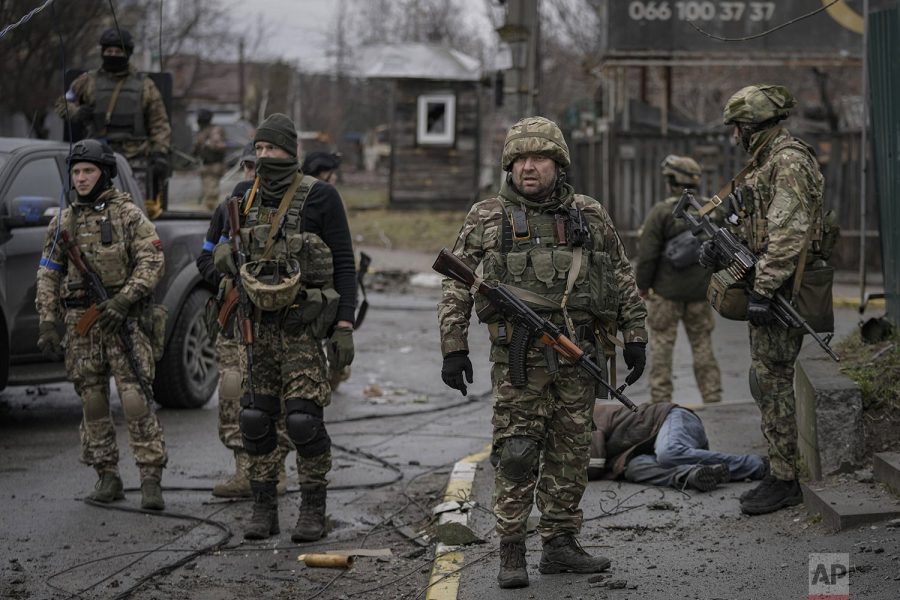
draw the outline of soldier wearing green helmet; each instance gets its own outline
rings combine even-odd
[[[824,183],[813,149],[788,131],[781,123],[797,103],[786,87],[775,85],[753,85],[741,89],[729,99],[724,110],[724,124],[733,126],[733,136],[751,157],[749,168],[735,179],[728,220],[758,257],[748,303],[749,338],[751,347],[750,390],[761,411],[763,433],[767,441],[771,472],[759,485],[741,497],[741,511],[751,515],[768,513],[803,501],[798,479],[795,398],[793,388],[794,364],[802,344],[802,333],[782,327],[772,313],[773,295],[778,292],[789,298],[798,293],[800,286],[793,283],[822,261],[823,217],[822,198]],[[708,241],[701,247],[701,263],[710,268],[720,268],[723,261]]]
[[[685,220],[674,218],[673,210],[684,189],[696,190],[700,182],[701,168],[695,160],[687,156],[667,155],[660,166],[665,181],[669,196],[650,210],[641,228],[636,273],[637,285],[647,304],[651,354],[650,377],[651,401],[657,403],[672,402],[673,387],[672,362],[679,321],[683,324],[692,348],[694,374],[704,403],[715,403],[721,400],[721,375],[712,347],[711,335],[714,328],[715,320],[705,294],[711,274],[698,263],[699,242]]]
[[[514,124],[506,137],[500,165],[507,173],[497,195],[473,205],[455,242],[453,252],[474,270],[481,263],[484,278],[505,284],[533,309],[561,327],[589,355],[613,356],[616,329],[623,332],[624,359],[631,371],[625,382],[634,383],[644,370],[647,335],[644,326],[646,311],[635,285],[633,271],[609,215],[597,200],[577,194],[567,182],[564,169],[570,164],[569,149],[557,125],[544,117],[527,117]],[[585,553],[575,538],[582,526],[582,513],[579,506],[587,481],[595,384],[572,366],[547,359],[536,343],[528,352],[526,382],[513,381],[510,375],[509,343],[516,325],[493,313],[464,286],[445,278],[442,297],[438,307],[443,358],[442,379],[448,386],[467,394],[466,381],[472,384],[472,365],[468,357],[468,323],[473,306],[490,331],[494,406],[491,462],[495,467],[495,511],[500,542],[499,586],[505,588],[528,586],[525,545],[526,521],[536,499],[542,515],[538,528],[544,545],[539,570],[545,574],[565,572],[592,573],[608,569],[610,560]]]

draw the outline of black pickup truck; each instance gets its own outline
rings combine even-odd
[[[35,307],[36,275],[48,222],[59,209],[67,179],[65,160],[70,146],[64,143],[0,137],[0,391],[10,385],[32,385],[64,380],[66,375],[63,363],[46,361],[37,347],[38,317]],[[203,281],[195,264],[208,224],[208,217],[200,213],[164,212],[154,223],[162,242],[166,260],[165,275],[155,291],[156,301],[168,307],[165,353],[157,365],[154,389],[156,400],[162,406],[174,408],[196,408],[206,403],[214,391],[218,377],[214,349],[208,338],[203,317],[204,307],[212,292]],[[118,176],[113,184],[121,190],[130,193],[135,203],[144,208],[143,195],[125,159],[117,154]]]

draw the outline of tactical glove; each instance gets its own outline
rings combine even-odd
[[[132,304],[131,300],[121,293],[118,293],[111,298],[99,304],[97,307],[100,312],[98,320],[98,324],[103,332],[107,334],[113,334],[120,328],[127,318],[129,310]]]
[[[644,370],[646,363],[646,342],[626,342],[623,352],[623,357],[626,364],[630,371],[625,380],[627,385],[631,385],[637,381],[641,376]]]
[[[461,350],[448,353],[443,360],[441,375],[443,381],[447,386],[459,390],[465,397],[467,394],[466,380],[469,384],[473,383],[473,368],[467,351]],[[465,381],[463,376],[465,373]]]
[[[354,347],[352,335],[353,331],[351,327],[335,327],[331,336],[329,342],[334,358],[334,363],[332,366],[335,370],[339,370],[350,365],[354,358]]]
[[[715,245],[710,239],[701,244],[699,259],[699,263],[704,267],[713,271],[717,271],[723,268],[727,265],[727,257],[724,257]]]
[[[50,360],[57,361],[61,359],[63,351],[61,339],[54,322],[42,321],[39,324],[39,336],[37,344],[44,357]]]
[[[749,298],[747,314],[749,322],[753,325],[758,327],[770,325],[774,324],[777,320],[772,309],[772,305],[770,299],[752,290],[749,293]]]
[[[238,269],[234,260],[233,251],[229,243],[220,243],[213,249],[213,259],[216,270],[220,273],[224,275],[235,277],[239,275]]]
[[[151,154],[150,167],[156,178],[161,180],[168,178],[170,173],[169,166],[169,161],[167,155],[161,152],[155,152]]]

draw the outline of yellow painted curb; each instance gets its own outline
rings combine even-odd
[[[460,576],[458,569],[464,565],[464,552],[439,544],[435,551],[435,556],[428,590],[426,594],[426,600],[453,600],[457,598]],[[443,500],[445,502],[470,498],[475,472],[475,465],[489,457],[491,446],[487,445],[484,449],[461,459],[455,464],[446,488]]]

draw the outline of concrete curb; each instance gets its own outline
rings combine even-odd
[[[428,590],[425,597],[426,600],[456,600],[458,592],[460,576],[459,569],[464,565],[464,553],[456,546],[448,546],[440,542],[436,548]],[[454,466],[449,479],[442,502],[461,501],[470,497],[474,481],[477,465],[490,455],[490,444],[480,451],[460,459]],[[440,524],[455,522],[468,526],[468,514],[458,510],[441,513],[439,520]]]

